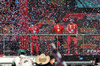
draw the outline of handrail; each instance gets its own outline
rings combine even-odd
[[[64,63],[71,64],[93,64],[93,61],[67,61]],[[0,62],[0,64],[12,64],[14,62]],[[58,63],[56,62],[55,62],[56,64]]]
[[[100,35],[100,34],[0,34],[1,35],[51,35],[49,36],[56,35],[54,36],[59,35],[65,35],[63,36],[70,35]]]
[[[93,61],[67,61],[64,63],[71,64],[78,64],[76,65],[81,64],[93,64]],[[56,64],[58,63],[56,62],[55,62]]]

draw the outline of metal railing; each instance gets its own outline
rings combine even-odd
[[[55,35],[54,36],[60,35],[64,36],[71,35],[100,35],[100,34],[0,34],[1,35],[34,35],[43,36],[47,35],[51,36]]]
[[[74,65],[72,64],[77,65],[93,65],[95,63],[92,61],[67,61],[66,64],[69,65]],[[5,63],[0,63],[0,65],[5,66],[11,66],[12,64],[12,62],[3,62]],[[57,62],[55,62],[54,66],[57,66]],[[34,62],[33,66],[34,66],[35,62]]]
[[[83,46],[84,44],[84,36],[100,36],[100,34],[0,34],[2,36],[8,35],[9,36],[22,36],[26,35],[31,36],[31,35],[44,36],[64,36],[75,35],[79,35],[83,36],[83,40],[82,38],[83,42]],[[3,48],[4,46],[3,50],[4,56],[5,54],[5,41],[6,41],[4,37],[3,38]],[[83,49],[83,53],[84,55],[84,51]],[[58,49],[58,44],[57,47]],[[84,46],[83,47],[84,49]]]

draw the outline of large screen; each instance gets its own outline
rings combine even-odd
[[[76,7],[79,8],[100,8],[100,0],[75,0],[76,4]]]

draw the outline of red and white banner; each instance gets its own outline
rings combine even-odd
[[[66,21],[71,18],[75,19],[75,18],[79,20],[83,19],[86,15],[87,17],[88,21],[90,17],[91,20],[91,18],[98,19],[100,18],[100,13],[70,13],[66,14],[67,15],[63,18],[64,22],[66,19]]]

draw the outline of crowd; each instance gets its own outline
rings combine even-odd
[[[62,24],[64,28],[65,26],[66,28],[66,26],[68,23],[68,21],[64,20],[63,19],[64,16],[68,13],[73,11],[74,10],[70,11],[68,5],[66,7],[66,3],[62,4],[57,4],[57,3],[55,4],[51,3],[46,0],[45,1],[45,2],[41,0],[36,1],[34,0],[29,0],[28,3],[28,8],[29,16],[28,14],[29,19],[28,17],[29,25],[31,25],[37,23],[39,23],[40,20],[55,20],[53,21],[58,22]],[[0,34],[9,34],[7,33],[6,32],[6,31],[5,26],[9,27],[10,31],[9,35],[10,34],[18,34],[16,35],[20,34],[17,32],[21,32],[20,31],[18,31],[22,29],[19,29],[20,23],[17,23],[20,21],[18,20],[22,18],[20,17],[19,16],[19,4],[17,0],[17,2],[14,0],[1,0],[0,3]],[[100,34],[100,19],[94,20],[89,20],[86,18],[84,18],[81,20],[76,19],[75,22],[78,26],[79,35],[80,34],[84,34],[82,33],[89,34]],[[13,35],[9,36],[5,36],[5,37],[0,36],[1,38],[0,37],[1,44],[0,42],[0,47],[3,47],[1,48],[0,49],[1,51],[4,47],[2,46],[3,41],[7,41],[6,42],[4,42],[8,44],[5,44],[6,49],[9,49],[14,46],[15,47],[17,46],[18,47],[19,42],[17,43],[15,43],[19,40],[15,38],[17,37],[16,36],[12,36]],[[52,41],[47,41],[43,40],[45,41],[41,41],[39,42],[44,43],[43,45],[41,44],[39,48],[39,49],[43,48],[47,48],[48,49],[44,51],[48,53],[48,54],[52,54],[52,52],[47,50],[51,49],[50,48],[50,46],[47,47],[47,43],[48,44]],[[42,33],[50,33],[52,30],[52,26],[48,25],[44,25],[40,28],[45,31],[39,32]],[[96,32],[81,32],[80,28],[95,28],[96,30]],[[85,38],[86,43],[90,43],[89,41],[92,40],[92,36]],[[80,40],[82,41],[78,40],[78,44],[79,46],[80,47],[83,42],[84,41]],[[98,41],[94,40],[96,41],[91,41],[91,44],[94,43],[96,43],[96,45],[99,45],[98,43],[100,42]],[[68,51],[63,47],[62,46],[63,50],[60,51],[63,52],[61,51],[65,52]],[[68,41],[64,40],[64,44],[65,43]],[[66,39],[67,39],[67,37],[63,37]],[[6,39],[5,40],[1,39],[2,38]],[[80,52],[79,50],[80,53],[81,49],[79,48]],[[13,43],[10,42],[8,41],[13,41],[11,42]],[[15,48],[14,52],[16,50]],[[46,28],[45,30],[43,29]],[[3,30],[4,28],[5,30]],[[12,46],[10,45],[12,44]],[[13,47],[12,49],[14,49]],[[43,52],[42,50],[41,52]]]

